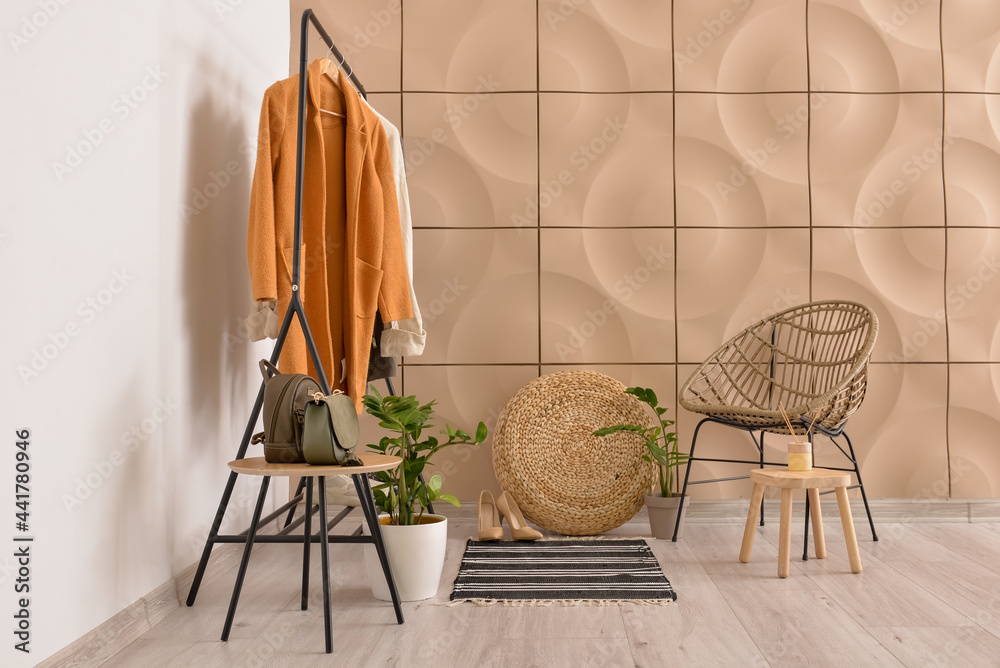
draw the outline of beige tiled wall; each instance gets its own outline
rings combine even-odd
[[[873,497],[1000,497],[1000,281],[994,282],[1000,263],[1000,3],[962,0],[910,0],[324,0],[313,6],[372,94],[370,100],[403,130],[415,230],[416,287],[429,336],[425,355],[403,361],[404,392],[439,401],[440,420],[468,428],[483,419],[492,427],[506,400],[538,374],[574,367],[595,369],[670,397],[706,355],[747,324],[771,312],[813,299],[844,298],[870,304],[882,321],[867,401],[849,426]],[[488,445],[440,457],[449,490],[466,500],[495,485]],[[704,431],[703,451],[752,454],[746,435],[711,426]],[[696,488],[701,497],[744,497],[749,492],[745,481]],[[307,2],[292,3],[292,65],[297,69],[298,20]],[[697,416],[678,415],[680,441],[687,446]],[[836,450],[821,442],[816,458],[832,465]],[[716,466],[712,473],[737,474],[742,466]]]

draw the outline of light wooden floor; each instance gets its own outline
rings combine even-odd
[[[677,606],[545,607],[445,607],[435,603],[447,600],[467,537],[473,536],[474,524],[461,518],[451,521],[447,563],[436,600],[404,604],[405,625],[395,625],[391,606],[371,598],[360,545],[331,547],[334,614],[334,655],[324,655],[318,546],[313,547],[310,611],[298,610],[301,549],[282,545],[264,545],[255,550],[230,642],[218,641],[235,574],[236,546],[218,548],[195,607],[177,609],[103,666],[459,666],[841,666],[1000,666],[1000,524],[886,524],[879,527],[881,541],[872,543],[866,524],[857,523],[864,568],[862,575],[851,575],[837,516],[826,517],[827,559],[801,562],[801,524],[797,525],[790,578],[777,579],[777,522],[759,529],[750,564],[737,562],[743,522],[689,525],[681,542],[650,541],[679,598]],[[649,529],[639,517],[614,533],[641,536]],[[357,512],[342,525],[357,526]]]

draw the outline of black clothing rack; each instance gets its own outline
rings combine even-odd
[[[328,523],[326,519],[325,480],[320,476],[318,486],[320,526],[315,536],[310,529],[312,515],[316,512],[312,505],[313,477],[301,477],[295,496],[264,518],[260,517],[267,492],[269,477],[263,479],[250,527],[239,534],[220,535],[219,531],[234,490],[238,473],[231,471],[225,487],[186,601],[188,607],[194,604],[214,545],[228,543],[243,543],[245,548],[222,637],[227,641],[253,543],[320,543],[322,547],[326,652],[332,652],[332,634],[330,621],[328,557],[326,543],[372,543],[376,548],[391,596],[397,622],[403,624],[402,610],[386,552],[371,488],[366,474],[351,475],[371,536],[361,535],[360,527],[351,535],[330,534],[330,529],[354,509],[348,506]],[[305,9],[301,18],[294,221],[294,256],[292,272],[292,295],[269,361],[276,365],[291,325],[293,316],[297,316],[323,392],[329,395],[330,387],[300,298],[302,213],[305,156],[308,38],[310,24],[314,27],[352,83],[363,97],[368,98],[365,89],[340,51],[311,9]],[[244,459],[263,404],[264,386],[262,381],[235,459]],[[256,535],[258,527],[278,519],[287,509],[289,513],[283,526],[276,534]],[[305,548],[301,609],[307,609],[308,562],[309,550]],[[303,500],[304,489],[306,506],[304,516],[293,524],[292,519],[298,503]],[[290,534],[300,524],[305,524],[302,536]],[[391,379],[385,378],[389,393],[395,395]]]

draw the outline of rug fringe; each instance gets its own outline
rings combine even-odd
[[[570,600],[562,599],[528,600],[498,599],[473,599],[469,598],[450,601],[436,601],[434,605],[446,607],[453,607],[466,603],[472,603],[479,607],[490,607],[494,606],[509,607],[549,607],[555,605],[562,607],[591,606],[599,607],[618,606],[626,604],[633,604],[641,606],[659,606],[664,607],[677,605],[676,601],[669,599],[574,599]]]

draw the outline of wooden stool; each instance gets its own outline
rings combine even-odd
[[[311,544],[318,541],[311,530],[313,477],[317,478],[319,501],[318,507],[320,523],[318,539],[321,547],[325,640],[327,653],[332,653],[332,636],[329,575],[329,543],[374,543],[391,596],[398,623],[404,623],[397,590],[392,575],[381,533],[381,529],[367,476],[368,473],[394,469],[402,462],[399,457],[367,453],[358,455],[364,465],[348,467],[338,466],[315,466],[304,463],[288,464],[268,463],[261,457],[241,459],[229,462],[229,467],[236,473],[263,477],[256,505],[245,540],[245,545],[221,639],[228,640],[254,542],[302,543],[304,547],[303,562],[301,609],[306,610],[308,602],[309,560]],[[302,537],[281,534],[256,536],[271,476],[306,476],[304,531]],[[328,528],[325,477],[339,475],[352,475],[371,535],[330,536]]]
[[[782,578],[788,577],[790,565],[792,490],[806,488],[814,529],[815,558],[825,558],[826,551],[819,497],[819,488],[835,488],[852,573],[860,573],[862,568],[859,550],[846,489],[850,483],[850,473],[817,468],[807,471],[792,471],[781,468],[764,469],[752,469],[749,476],[754,485],[739,558],[744,563],[749,561],[755,535],[755,526],[763,497],[765,486],[781,488],[778,576]]]

